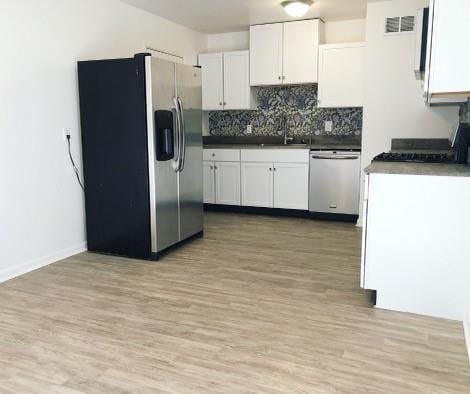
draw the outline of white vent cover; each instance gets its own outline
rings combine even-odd
[[[415,18],[414,16],[405,16],[401,17],[390,17],[386,18],[385,30],[385,34],[390,34],[407,33],[414,32]]]

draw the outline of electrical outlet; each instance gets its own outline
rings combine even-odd
[[[251,125],[247,125],[246,130],[246,134],[247,134],[251,135],[252,133],[252,125],[250,124]]]
[[[333,122],[331,121],[325,121],[325,131],[328,132],[332,132],[333,128]]]
[[[64,141],[68,139],[67,138],[71,135],[71,130],[68,128],[63,128],[62,133],[63,131],[63,139]]]

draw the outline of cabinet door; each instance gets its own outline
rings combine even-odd
[[[215,195],[215,181],[214,166],[214,162],[210,161],[203,161],[203,189],[204,203],[214,204],[216,202]]]
[[[282,22],[275,24],[250,26],[250,83],[253,86],[268,85],[274,85],[282,83],[282,56],[283,26]]]
[[[318,82],[318,52],[320,36],[320,21],[318,20],[311,20],[291,22],[284,23],[283,58],[283,83],[291,84],[314,83]]]
[[[428,77],[429,81],[429,93],[438,94],[437,98],[463,99],[470,96],[470,75],[468,71],[470,67],[470,57],[468,33],[468,17],[470,13],[470,2],[466,0],[435,0],[430,2],[430,16],[431,20],[428,41],[429,46],[428,57],[430,61]]]
[[[364,192],[363,201],[362,224],[362,234],[361,257],[361,267],[360,284],[361,288],[367,289],[367,284],[365,280],[366,270],[366,246],[367,238],[366,238],[368,222],[367,223],[368,211],[368,206],[369,184],[369,175],[364,176]]]
[[[274,163],[274,208],[280,208],[289,209],[308,210],[309,173],[309,168],[308,164]]]
[[[202,69],[202,104],[203,110],[219,110],[223,109],[223,53],[215,53],[213,54],[205,54],[199,55],[199,64]]]
[[[364,99],[365,71],[365,47],[364,43],[351,43],[353,44],[330,45],[324,45],[320,46],[319,76],[318,91],[318,107],[359,107],[363,106]]]
[[[234,110],[235,109],[250,109],[251,104],[250,101],[251,94],[250,90],[249,71],[249,51],[225,52],[224,55],[224,109]]]
[[[249,163],[245,162],[241,164],[241,174],[242,182],[241,186],[242,194],[242,206],[266,207],[273,208],[273,164],[260,162],[256,163]]]
[[[216,191],[215,195],[217,204],[232,205],[240,205],[241,200],[240,187],[240,162],[215,162],[215,181]]]

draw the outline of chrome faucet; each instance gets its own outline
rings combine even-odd
[[[283,124],[284,140],[284,145],[285,145],[289,144],[287,143],[293,141],[294,138],[292,137],[288,137],[288,122],[287,115],[285,115],[282,120]]]

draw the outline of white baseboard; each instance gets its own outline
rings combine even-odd
[[[23,263],[14,267],[8,268],[0,271],[0,283],[14,278],[24,274],[43,267],[76,254],[81,253],[87,250],[86,242],[84,242],[79,244],[39,258]]]
[[[465,316],[463,321],[465,336],[467,348],[467,350],[469,358],[469,363],[470,361],[470,312],[468,312]]]

